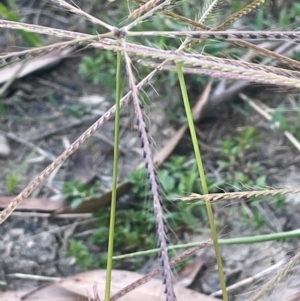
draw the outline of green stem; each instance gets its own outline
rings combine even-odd
[[[203,165],[199,146],[195,128],[194,123],[192,112],[188,96],[185,82],[182,70],[182,64],[177,62],[176,64],[178,77],[179,79],[180,85],[186,113],[187,117],[193,145],[197,164],[202,186],[203,194],[208,194],[208,189]],[[223,268],[222,260],[220,250],[218,243],[218,239],[213,214],[212,207],[210,202],[206,202],[206,206],[210,227],[212,235],[216,257],[219,275],[223,296],[223,301],[228,301],[228,297],[226,287],[226,283]]]
[[[248,244],[261,243],[269,241],[283,240],[295,238],[300,238],[300,229],[291,231],[275,233],[260,235],[244,237],[240,237],[227,239],[218,239],[219,245],[231,245]],[[126,258],[130,258],[140,256],[144,256],[153,254],[159,252],[158,248],[154,249],[143,251],[131,253],[113,257],[114,260],[117,260]],[[193,242],[195,243],[181,244],[175,245],[171,246],[171,245],[167,248],[170,250],[185,249],[189,248],[194,247],[200,244],[202,242]]]
[[[105,301],[109,301],[110,299],[111,283],[111,279],[113,258],[114,236],[115,221],[116,207],[117,195],[118,173],[118,169],[119,147],[119,135],[120,113],[121,86],[121,65],[122,59],[121,54],[119,51],[117,54],[117,61],[116,84],[116,101],[115,124],[114,149],[113,175],[112,191],[111,208],[110,220],[109,233],[108,252],[107,263],[106,277],[105,296]]]

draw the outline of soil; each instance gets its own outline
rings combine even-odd
[[[16,195],[52,161],[48,158],[57,156],[98,118],[113,105],[113,91],[101,84],[95,85],[78,75],[78,65],[83,55],[90,54],[92,50],[85,50],[61,61],[53,67],[27,76],[14,82],[3,100],[6,113],[1,117],[0,130],[5,133],[10,133],[34,145],[47,152],[48,156],[39,155],[25,143],[21,143],[12,138],[7,138],[11,150],[10,155],[0,160],[1,177],[0,182],[0,196]],[[68,240],[96,227],[95,220],[91,215],[52,217],[48,214],[37,212],[19,211],[7,219],[0,228],[0,282],[5,290],[11,290],[38,286],[45,283],[39,280],[23,279],[19,274],[55,277],[64,277],[78,273],[82,269],[76,264],[76,259],[67,253]],[[201,134],[202,150],[207,176],[218,179],[227,176],[218,170],[217,161],[221,158],[216,149],[224,139],[233,139],[245,127],[254,126],[258,129],[261,139],[257,148],[249,153],[242,160],[255,162],[264,168],[268,186],[276,187],[299,186],[300,154],[286,139],[281,132],[271,130],[269,124],[256,113],[246,116],[240,113],[239,108],[246,108],[240,100],[221,104],[210,117],[196,124]],[[98,178],[101,184],[100,193],[104,192],[111,188],[112,174],[114,121],[112,120],[97,132],[81,149],[81,154],[88,163],[78,163],[74,156],[64,163],[50,180],[45,182],[34,192],[33,196],[54,201],[61,197],[63,183],[72,178],[89,180],[93,175]],[[283,210],[279,213],[266,201],[262,203],[260,209],[267,222],[257,230],[251,219],[251,209],[247,218],[241,216],[242,207],[238,204],[232,204],[230,214],[225,204],[217,204],[214,209],[219,230],[228,237],[245,236],[261,233],[267,233],[291,230],[299,228],[299,198],[294,196],[286,198]],[[229,285],[251,276],[290,256],[297,249],[297,240],[238,246],[222,246],[222,255]],[[152,89],[148,94],[151,104],[146,108],[149,121],[150,135],[155,143],[155,150],[161,149],[174,134],[179,125],[168,119],[167,114],[168,106],[180,91],[175,85],[172,95],[165,95],[165,87],[157,81],[155,88],[159,96]],[[142,161],[142,153],[135,126],[133,110],[130,105],[122,111],[120,173],[120,181],[136,169]],[[209,294],[219,290],[218,276],[213,255],[209,252],[205,255],[206,269],[201,271],[191,285],[193,289]],[[291,93],[272,87],[251,87],[244,91],[247,95],[260,99],[274,108],[279,104],[290,102]],[[174,154],[192,155],[191,141],[187,132],[178,145]],[[56,18],[45,19],[43,15],[42,21],[43,25],[49,25],[64,28],[63,20]],[[8,192],[8,183],[12,171],[19,171],[18,181],[12,191]],[[82,96],[98,96],[99,103],[95,107],[91,103],[82,105]],[[202,241],[208,234],[189,235],[187,241]],[[150,260],[141,271],[146,272],[158,263],[155,258]],[[199,97],[199,89],[194,89],[190,95],[193,102]],[[8,38],[7,34],[0,34],[0,46],[4,46]],[[233,296],[249,290],[249,285],[234,291]],[[86,23],[82,22],[77,30],[84,32],[87,28]],[[80,118],[74,116],[71,111],[75,106]],[[246,300],[244,295],[240,295],[236,300]],[[73,24],[76,20],[75,16],[71,16]],[[207,227],[206,222],[201,222],[202,226]],[[21,45],[16,40],[14,45]],[[22,169],[22,162],[27,162]],[[89,5],[86,10],[92,9]]]

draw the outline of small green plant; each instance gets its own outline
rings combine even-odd
[[[6,188],[9,194],[15,192],[15,190],[22,176],[26,170],[29,165],[30,161],[34,154],[34,150],[32,151],[31,151],[20,165],[20,166],[16,168],[12,168],[9,172],[9,173],[8,177],[6,181]]]
[[[219,167],[219,170],[222,174],[223,183],[221,183],[221,188],[225,189],[225,191],[240,191],[246,189],[260,189],[263,187],[267,187],[267,180],[265,170],[266,169],[257,162],[245,160],[245,158],[248,152],[255,151],[258,147],[261,140],[260,136],[257,130],[254,126],[250,126],[241,130],[236,137],[224,140],[220,143],[221,145],[218,150],[222,157],[217,163]],[[249,223],[249,212],[251,211],[252,220],[250,222],[254,225],[254,229],[258,229],[265,224],[265,218],[253,201],[248,204],[242,204],[239,206],[241,215],[241,221],[244,225]],[[236,210],[234,207],[232,210]]]
[[[0,17],[3,17],[8,20],[15,21],[19,21],[20,18],[16,12],[17,10],[17,5],[15,1],[8,1],[8,6],[7,6],[2,3],[0,3]],[[19,30],[19,32],[28,46],[35,47],[41,46],[43,45],[42,41],[37,34],[36,34],[32,32],[28,32],[21,30]]]
[[[79,65],[79,71],[80,75],[92,81],[93,84],[97,84],[101,83],[102,85],[111,89],[115,87],[116,83],[115,76],[115,71],[113,67],[115,59],[115,54],[112,52],[97,51],[92,55],[87,55],[83,57]]]
[[[95,267],[97,260],[91,252],[90,253],[87,247],[83,242],[78,240],[70,239],[69,241],[69,245],[67,253],[68,254],[76,258],[77,262],[77,264],[81,267],[85,269],[95,268]]]
[[[115,244],[115,251],[114,255],[118,255],[143,249],[153,248],[153,243],[155,240],[155,221],[150,211],[150,207],[146,208],[119,210],[116,215],[115,236],[114,234]],[[107,260],[107,245],[109,233],[109,223],[110,213],[106,210],[100,210],[94,215],[100,218],[96,229],[86,243],[76,240],[71,240],[68,249],[68,253],[76,258],[78,265],[85,269],[92,268],[104,268]],[[134,270],[140,267],[144,263],[144,258],[135,258],[130,261],[130,269]]]
[[[89,185],[81,183],[77,181],[71,180],[73,181],[68,181],[64,184],[62,197],[64,201],[70,201],[71,199],[71,208],[75,208],[82,204],[87,197],[99,194],[99,184]]]
[[[170,199],[175,199],[180,196],[184,193],[188,193],[192,191],[199,191],[199,182],[196,169],[195,162],[194,160],[188,162],[188,158],[184,156],[173,156],[168,162],[164,163],[163,167],[158,171],[158,176],[162,186],[165,198]],[[141,169],[127,177],[127,179],[134,184],[133,191],[140,196],[144,198],[147,197],[147,193],[148,189],[145,189],[144,180],[146,176],[144,169]]]
[[[287,108],[283,105],[279,105],[276,109],[274,113],[272,114],[272,118],[270,122],[271,127],[275,130],[279,128],[282,131],[288,131],[294,135],[297,139],[300,139],[300,133],[299,135],[300,127],[300,106],[298,106],[297,106],[296,110],[291,111],[291,110]],[[298,105],[299,105],[300,101],[300,97],[298,97]]]
[[[253,200],[250,205],[246,204],[242,204],[239,208],[240,208],[239,213],[240,211],[240,222],[245,226],[249,227],[249,221],[254,228],[255,230],[259,230],[262,226],[266,225],[266,223],[264,215],[260,212],[255,203],[257,201]],[[249,217],[251,217],[250,221]]]
[[[298,3],[295,1],[291,3],[291,7],[287,8],[287,6],[280,10],[279,17],[279,26],[283,28],[290,26],[294,24],[295,24],[296,26],[297,22],[295,22],[295,16],[299,16],[300,14],[300,3]]]
[[[77,118],[82,118],[87,112],[87,107],[85,105],[81,104],[70,104],[66,106],[66,110],[67,110],[69,114]]]
[[[257,162],[247,161],[243,160],[248,151],[254,151],[258,147],[261,140],[256,128],[252,126],[243,129],[237,136],[230,139],[226,139],[221,142],[221,147],[217,148],[223,158],[218,161],[219,170],[222,174],[223,183],[219,183],[219,187],[225,189],[225,191],[240,191],[246,189],[259,189],[268,187],[265,168]],[[258,204],[262,202],[261,198],[256,200],[254,198],[250,203],[240,205],[241,222],[247,226],[249,223],[249,212],[251,211],[252,220],[250,220],[255,229],[259,229],[266,224],[266,219],[264,215],[260,210]],[[284,116],[284,108],[279,107],[273,115],[273,119],[270,124],[280,123],[282,130],[286,130],[289,126]],[[284,197],[280,196],[274,198],[274,202],[272,208],[275,214],[282,211],[284,203]],[[236,210],[234,207],[232,210]]]
[[[223,156],[227,158],[229,160],[228,164],[235,164],[238,159],[244,156],[246,151],[250,149],[255,149],[257,146],[260,139],[256,128],[252,126],[249,126],[240,131],[239,134],[231,139],[226,139],[221,142],[221,146],[218,149],[219,153]]]
[[[226,179],[227,183],[242,188],[239,183],[259,185],[259,183],[250,183],[250,178],[256,178],[260,175],[263,175],[263,172],[257,164],[250,162],[244,162],[245,154],[246,156],[247,151],[254,150],[258,147],[260,140],[260,136],[255,127],[249,126],[240,131],[238,135],[230,139],[226,139],[222,141],[220,146],[217,150],[223,158],[217,161],[220,172],[230,171],[229,178],[227,176]],[[260,178],[258,182],[263,182]]]
[[[8,192],[11,193],[13,192],[19,181],[20,174],[15,173],[14,171],[10,171],[9,174],[7,181],[6,187]]]
[[[193,230],[197,228],[199,217],[203,218],[205,215],[205,208],[201,205],[189,204],[177,201],[180,196],[194,192],[201,193],[199,177],[198,176],[195,160],[188,160],[188,158],[184,156],[173,156],[170,160],[166,162],[158,172],[158,178],[163,190],[163,197],[167,211],[166,217],[172,229],[177,228]],[[144,183],[146,182],[146,172],[142,169],[128,176],[128,180],[133,183],[133,191],[140,199],[145,200],[148,198],[148,190]]]
[[[205,209],[203,205],[199,204],[189,204],[176,200],[183,193],[200,192],[200,188],[195,161],[183,156],[175,156],[165,164],[158,172],[158,178],[162,185],[165,205],[168,212],[165,214],[169,227],[177,233],[182,233],[185,231],[195,231],[199,225],[199,217],[203,219],[205,216]],[[141,249],[146,249],[153,248],[153,243],[156,235],[155,228],[155,219],[152,213],[152,207],[148,199],[149,191],[145,185],[146,181],[146,174],[143,168],[127,177],[133,184],[133,194],[128,203],[132,207],[116,211],[116,219],[114,241],[115,239],[115,255],[131,252]],[[107,255],[106,250],[109,232],[108,226],[110,213],[106,210],[100,210],[95,214],[99,219],[98,226],[87,243],[89,249],[79,241],[73,241],[69,248],[69,253],[76,257],[79,265],[85,268],[92,265],[97,265],[97,267],[104,267]],[[93,189],[87,190],[86,186],[72,181],[65,183],[64,192],[65,198],[74,198],[72,206],[77,206],[89,195],[95,192]],[[140,267],[144,259],[139,257],[130,261],[130,268],[133,269]],[[97,260],[97,263],[93,261],[94,255],[92,249],[96,248],[101,255]]]
[[[151,216],[149,209],[143,208],[144,210],[127,209],[121,210],[117,213],[115,234],[116,250],[124,252],[124,251],[129,252],[136,250],[139,248],[146,248],[153,245],[153,240],[155,233],[154,219]],[[106,244],[107,242],[109,228],[107,227],[109,219],[109,213],[102,210],[95,215],[100,217],[99,229],[94,232],[92,239],[93,243],[98,244]]]

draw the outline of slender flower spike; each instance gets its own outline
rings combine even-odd
[[[175,301],[176,298],[173,285],[171,265],[168,253],[168,247],[169,241],[167,228],[163,210],[161,194],[151,150],[150,141],[148,135],[148,131],[144,119],[144,115],[140,103],[141,103],[138,97],[138,92],[131,66],[131,62],[126,51],[126,46],[123,39],[124,56],[126,61],[126,68],[130,86],[132,93],[133,102],[137,120],[136,123],[138,127],[139,136],[141,140],[141,144],[143,151],[143,155],[147,170],[147,175],[151,196],[153,200],[154,213],[156,218],[156,223],[158,238],[158,245],[160,249],[161,264],[163,271],[163,275],[167,300],[168,301]]]

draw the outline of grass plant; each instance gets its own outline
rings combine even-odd
[[[115,117],[115,145],[113,175],[109,243],[107,259],[107,276],[105,300],[112,300],[110,291],[113,254],[114,229],[116,209],[116,190],[118,179],[118,154],[120,110],[127,105],[133,105],[145,166],[150,196],[153,202],[153,211],[155,216],[159,250],[165,287],[166,301],[176,301],[176,296],[174,290],[172,270],[174,263],[168,254],[170,249],[168,230],[156,168],[153,159],[153,151],[140,93],[144,86],[149,83],[160,71],[177,72],[191,136],[203,194],[192,194],[187,198],[182,198],[181,201],[202,202],[206,205],[218,266],[224,301],[228,300],[221,255],[219,249],[220,242],[215,225],[212,207],[212,202],[234,199],[249,198],[299,193],[299,188],[291,189],[264,189],[257,191],[241,191],[226,193],[210,194],[207,187],[205,172],[203,166],[184,78],[184,73],[191,73],[203,76],[204,75],[220,79],[243,80],[253,83],[273,85],[300,90],[300,62],[267,49],[250,41],[273,40],[294,42],[300,40],[300,32],[292,30],[244,30],[227,30],[233,23],[252,12],[268,1],[264,0],[255,0],[239,9],[213,27],[206,25],[207,18],[220,2],[216,0],[205,1],[196,22],[191,15],[187,17],[177,13],[181,9],[174,9],[173,3],[169,0],[162,1],[152,0],[145,2],[138,2],[130,12],[122,27],[109,24],[83,11],[76,6],[63,0],[51,0],[52,4],[58,6],[91,22],[101,28],[102,33],[94,35],[1,19],[0,28],[20,30],[36,34],[50,35],[63,40],[50,45],[0,55],[0,66],[4,67],[19,61],[27,60],[71,47],[78,49],[92,48],[113,53],[117,62],[116,75],[116,103],[31,182],[0,214],[0,225],[4,222],[23,200],[29,196],[49,175],[110,119]],[[243,47],[280,63],[280,67],[247,62],[242,60],[206,55],[198,46],[208,40],[230,41],[234,46]],[[161,14],[181,24],[183,28],[163,28],[159,30],[133,30],[141,24]],[[251,300],[256,300],[273,288],[280,279],[285,276],[300,255],[297,253],[287,264],[285,268],[258,290]],[[176,51],[169,47],[161,48],[148,42],[154,37],[163,37],[169,41],[185,39]],[[138,83],[134,70],[140,65],[149,67],[153,70]],[[122,97],[122,89],[121,71],[126,72],[128,93]],[[247,146],[246,142],[238,140],[237,142],[242,152]],[[279,238],[289,238],[288,232]],[[282,24],[287,24],[282,15]],[[275,234],[271,239],[279,239]],[[292,236],[299,236],[295,231]],[[185,252],[184,257],[191,254]],[[254,237],[258,242],[260,237]]]

